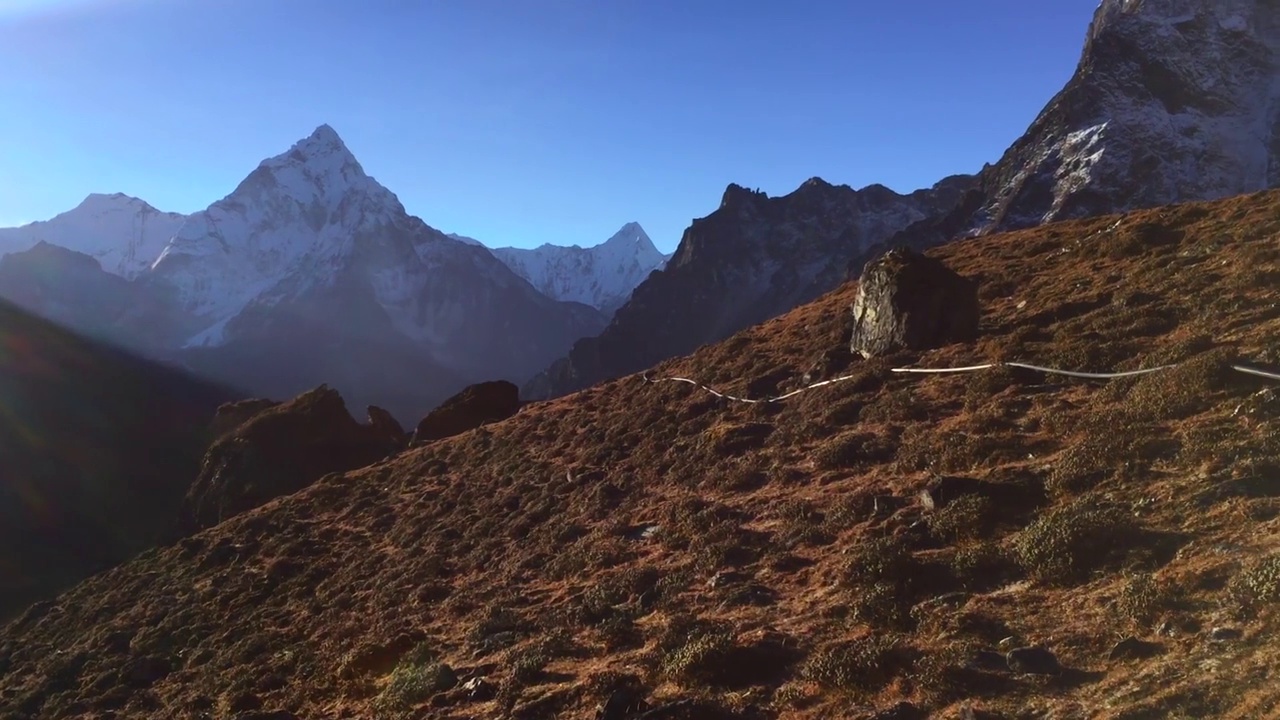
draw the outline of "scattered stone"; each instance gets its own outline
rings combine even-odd
[[[1062,672],[1062,668],[1054,654],[1046,649],[1034,646],[1014,649],[1008,652],[1006,660],[1009,669],[1016,673],[1047,675],[1057,675]]]
[[[398,441],[377,428],[359,424],[351,417],[339,392],[323,385],[288,402],[263,410],[215,443],[206,454],[201,471],[185,497],[179,520],[179,535],[190,535],[277,498],[303,489],[330,473],[343,472],[367,466],[398,450]]]
[[[983,482],[974,478],[959,476],[935,476],[930,479],[918,494],[918,498],[925,509],[930,511],[940,509],[960,498],[968,495],[981,494]]]
[[[1003,651],[1007,652],[1012,649],[1022,644],[1022,639],[1015,635],[1013,636],[1008,636],[1002,639],[998,643],[998,648]]]
[[[605,702],[597,711],[595,715],[595,720],[627,720],[638,714],[647,712],[652,707],[644,698],[639,688],[623,687],[613,691]]]
[[[826,350],[813,362],[802,376],[801,381],[804,386],[830,379],[849,367],[853,359],[848,346],[843,344],[837,347]]]
[[[927,615],[944,608],[955,609],[964,606],[971,597],[970,593],[959,591],[955,591],[942,594],[916,604],[912,611],[913,614]]]
[[[977,339],[980,315],[977,283],[955,273],[939,261],[906,248],[895,248],[868,263],[863,271],[853,306],[854,326],[850,344],[850,352],[868,358],[901,349],[924,350],[941,347],[958,342],[968,342]]]
[[[1159,651],[1158,645],[1133,637],[1127,637],[1118,642],[1110,651],[1108,658],[1113,661],[1120,660],[1145,659],[1155,656]]]
[[[459,679],[452,667],[445,663],[439,663],[434,676],[434,692],[443,692],[451,689],[458,685]]]
[[[483,638],[477,643],[477,648],[473,654],[473,658],[480,658],[505,649],[510,647],[520,640],[518,632],[507,630],[494,633]]]
[[[468,680],[462,684],[461,689],[464,692],[467,699],[474,702],[484,702],[489,700],[496,696],[497,690],[495,686],[482,677],[476,677]]]
[[[1010,669],[1005,656],[998,652],[987,650],[980,650],[975,652],[968,665],[973,669],[991,672],[1006,672]]]
[[[1275,418],[1280,417],[1280,394],[1273,388],[1268,387],[1251,395],[1238,405],[1233,412],[1233,417],[1264,418]]]
[[[1243,632],[1237,628],[1223,627],[1216,627],[1211,629],[1209,635],[1211,640],[1217,642],[1224,642],[1238,640],[1243,637]]]
[[[110,633],[103,638],[102,651],[106,654],[124,654],[129,651],[132,640],[136,633],[134,630],[118,630]]]
[[[411,445],[415,446],[457,435],[512,416],[520,409],[519,388],[511,382],[501,380],[473,384],[447,400],[420,421],[412,438]]]
[[[707,583],[708,588],[717,589],[725,587],[730,585],[743,583],[747,581],[748,577],[744,574],[740,572],[732,570],[723,570],[714,574]]]
[[[880,495],[872,497],[870,511],[873,518],[879,518],[888,517],[907,505],[909,501],[900,497],[889,495]]]

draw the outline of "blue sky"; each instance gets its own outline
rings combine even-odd
[[[596,244],[628,221],[639,221],[663,250],[672,250],[691,219],[712,213],[729,181],[783,195],[811,176],[859,187],[878,182],[904,193],[996,160],[1073,73],[1096,0],[966,0],[762,2],[743,0],[0,0],[0,227],[45,218],[74,206],[89,192],[126,192],[165,210],[193,212],[224,196],[264,158],[282,152],[323,122],[334,126],[368,172],[397,194],[408,210],[435,227],[497,244]]]

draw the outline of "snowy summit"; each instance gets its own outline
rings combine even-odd
[[[136,277],[147,269],[187,218],[181,214],[161,212],[142,200],[122,194],[95,194],[89,195],[76,207],[49,220],[36,222],[14,228],[0,228],[0,255],[27,251],[42,241],[96,258],[105,271],[129,279]]]
[[[497,257],[541,292],[557,300],[580,302],[598,308],[609,316],[630,297],[632,291],[655,270],[663,268],[670,256],[659,252],[639,223],[632,222],[625,225],[605,242],[592,247],[544,245],[531,249],[505,247],[492,250]]]

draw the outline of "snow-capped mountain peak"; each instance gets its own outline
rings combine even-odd
[[[154,274],[176,287],[186,310],[207,321],[207,329],[192,340],[198,345],[220,343],[225,322],[251,303],[284,293],[282,281],[291,278],[290,292],[298,292],[310,285],[332,283],[336,271],[359,242],[371,242],[382,235],[380,231],[406,218],[404,208],[394,194],[368,175],[330,125],[321,125],[309,136],[297,142],[286,152],[263,161],[231,194],[189,219],[151,266]]]
[[[41,221],[15,228],[0,229],[0,255],[28,250],[42,241],[96,258],[106,272],[132,279],[145,271],[186,219],[182,214],[161,212],[140,199],[119,193],[108,194],[92,193],[74,208],[46,221]]]
[[[333,128],[326,124],[320,126],[309,136],[297,142],[286,152],[262,161],[256,170],[242,182],[233,195],[240,192],[266,191],[287,197],[301,204],[316,204],[332,212],[354,192],[367,194],[377,204],[386,204],[389,210],[403,213],[403,208],[394,194],[365,173],[364,169]]]
[[[602,244],[587,248],[546,244],[530,249],[508,247],[492,249],[492,253],[541,292],[555,299],[585,303],[610,314],[626,301],[632,290],[654,270],[664,266],[669,256],[659,252],[641,226],[635,222],[629,222]]]

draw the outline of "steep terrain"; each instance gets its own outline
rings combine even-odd
[[[944,228],[921,226],[901,239],[916,244],[936,243],[957,236],[1027,227],[1044,222],[1188,201],[1220,198],[1280,186],[1280,26],[1280,7],[1266,0],[1228,0],[1206,3],[1189,0],[1102,0],[1090,25],[1078,68],[1068,83],[1047,105],[1029,128],[994,165],[986,166],[979,175],[979,191],[966,203],[958,203]]]
[[[984,166],[976,177],[952,178],[907,211],[899,199],[869,215],[887,214],[888,220],[867,228],[868,209],[852,214],[833,198],[801,203],[788,199],[817,195],[803,187],[788,197],[768,201],[776,208],[786,207],[787,224],[780,229],[758,218],[764,199],[731,186],[719,211],[691,226],[664,274],[644,283],[601,336],[584,340],[525,389],[530,397],[557,396],[688,351],[833,289],[844,275],[818,269],[813,253],[794,253],[790,232],[856,272],[868,258],[867,249],[881,244],[931,247],[953,239],[1171,203],[1222,198],[1278,186],[1280,174],[1280,6],[1266,0],[1233,0],[1205,3],[1188,0],[1102,0],[1088,30],[1078,68],[1072,78],[995,164]],[[722,251],[706,252],[710,234]],[[727,203],[744,209],[725,214]]]
[[[206,429],[218,405],[232,397],[227,390],[68,333],[9,304],[0,301],[0,617],[7,617],[37,597],[44,597],[154,544],[174,522],[181,500],[195,474],[208,439]]]
[[[789,195],[775,198],[733,184],[726,190],[719,208],[687,229],[676,252],[663,269],[640,284],[601,334],[578,341],[570,352],[523,388],[527,398],[536,399],[558,396],[610,378],[637,371],[670,357],[690,352],[702,344],[720,340],[745,327],[774,316],[835,287],[844,278],[846,265],[854,258],[863,257],[891,235],[951,204],[970,185],[970,177],[953,177],[905,197],[879,185],[857,190],[813,178]]]
[[[134,278],[146,271],[186,220],[182,214],[161,212],[139,199],[117,193],[113,194],[91,194],[78,206],[49,220],[36,222],[16,228],[0,228],[0,255],[28,250],[42,242],[87,255],[97,260],[105,272],[128,279]]]
[[[0,630],[0,713],[11,717],[584,718],[609,697],[609,718],[635,717],[624,706],[662,709],[645,717],[861,718],[892,707],[892,717],[1083,718],[1274,717],[1280,710],[1274,637],[1280,629],[1280,500],[1275,487],[1280,387],[1225,368],[1239,358],[1274,370],[1280,362],[1280,193],[1271,193],[1054,225],[953,243],[928,253],[979,284],[982,330],[976,342],[864,361],[848,356],[854,283],[779,317],[649,371],[650,378],[689,377],[739,395],[762,397],[836,375],[850,378],[773,404],[728,403],[684,383],[625,378],[524,409],[507,420],[420,447],[363,470],[337,475],[93,578]],[[955,375],[902,375],[889,368],[967,365],[1010,358],[1075,370],[1129,370],[1182,361],[1161,373],[1106,382],[996,371]]]
[[[662,268],[670,257],[659,252],[640,225],[633,222],[625,225],[604,243],[591,247],[544,245],[531,249],[507,247],[492,249],[493,254],[544,294],[555,299],[583,303],[598,309],[610,317],[630,296],[635,287],[647,278],[652,271]]]

